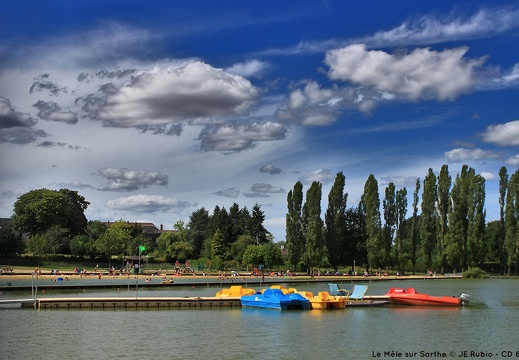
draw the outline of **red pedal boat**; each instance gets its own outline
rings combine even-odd
[[[386,295],[389,296],[390,300],[393,304],[408,305],[431,306],[461,306],[468,302],[469,302],[470,296],[466,294],[462,294],[460,297],[448,296],[434,296],[417,292],[414,288],[409,288],[405,289],[401,288],[391,288]]]

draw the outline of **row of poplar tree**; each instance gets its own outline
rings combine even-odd
[[[430,168],[423,181],[417,178],[413,195],[412,214],[407,217],[408,195],[406,187],[397,190],[393,182],[386,186],[381,208],[378,182],[374,175],[370,175],[365,184],[361,200],[356,207],[347,207],[348,195],[345,191],[345,177],[342,172],[338,173],[328,196],[328,204],[323,221],[321,217],[322,183],[314,181],[306,192],[304,200],[302,182],[297,182],[287,195],[286,234],[286,244],[290,263],[295,267],[299,263],[305,264],[310,271],[327,263],[336,270],[341,266],[364,267],[368,270],[393,268],[402,271],[437,271],[441,273],[451,270],[455,272],[492,262],[504,273],[510,274],[511,269],[519,260],[519,169],[509,177],[505,166],[499,170],[499,191],[500,219],[486,224],[485,195],[485,179],[465,164],[453,180],[447,165],[443,165],[437,176]]]

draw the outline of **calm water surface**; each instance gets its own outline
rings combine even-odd
[[[389,358],[393,355],[410,358],[449,358],[500,358],[511,353],[513,359],[519,358],[519,280],[429,280],[371,283],[368,294],[383,294],[391,287],[415,287],[418,291],[438,295],[459,295],[463,292],[471,295],[471,304],[461,308],[435,308],[392,306],[372,308],[354,308],[329,311],[283,311],[256,309],[108,310],[41,310],[10,308],[0,308],[0,359],[248,359],[255,358],[300,359],[362,359]],[[198,286],[167,290],[128,290],[79,293],[65,292],[62,296],[213,296],[218,288]],[[327,290],[326,284],[297,285],[302,290],[318,291]]]

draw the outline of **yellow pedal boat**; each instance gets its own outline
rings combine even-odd
[[[318,292],[316,297],[312,292],[306,291],[298,291],[298,293],[309,300],[313,309],[318,309],[322,310],[327,309],[344,309],[345,305],[345,298],[343,297],[330,295],[328,292],[324,291]]]
[[[255,294],[255,290],[251,288],[245,288],[241,286],[231,286],[231,287],[227,289],[223,289],[216,293],[215,297],[240,297],[244,295],[251,295]]]

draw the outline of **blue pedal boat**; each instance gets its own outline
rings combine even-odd
[[[311,309],[311,305],[310,301],[301,295],[296,293],[285,294],[279,289],[273,289],[269,288],[262,293],[258,293],[251,295],[245,295],[240,298],[241,304],[244,307],[252,307],[283,310],[288,310],[299,309],[304,310]]]

